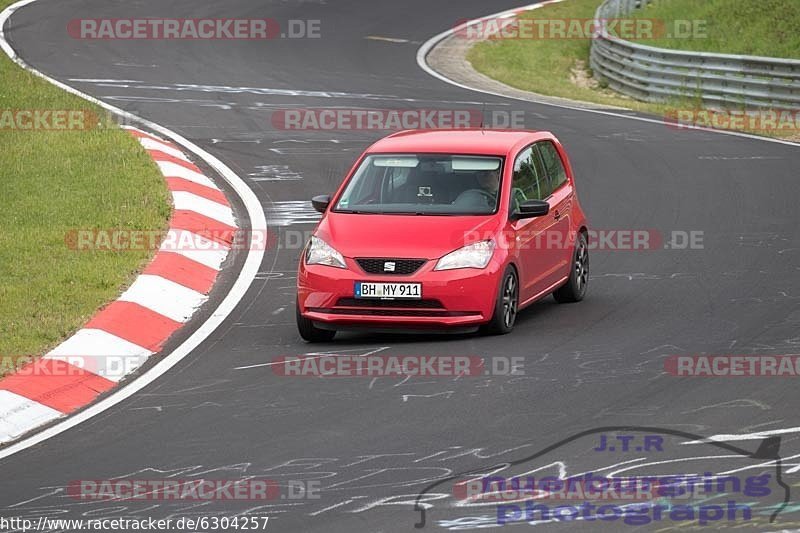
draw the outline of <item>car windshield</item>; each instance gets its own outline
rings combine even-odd
[[[369,155],[364,159],[350,180],[335,207],[334,212],[430,215],[487,215],[497,211],[503,158],[499,157],[431,154],[407,154],[385,155]]]

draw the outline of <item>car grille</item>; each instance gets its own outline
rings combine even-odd
[[[370,299],[340,298],[335,305],[339,307],[385,308],[389,307],[394,308],[439,309],[445,309],[440,301],[433,299],[411,300],[392,300]]]
[[[398,275],[409,275],[417,271],[423,265],[428,261],[424,259],[403,259],[381,258],[356,258],[356,261],[365,272],[373,274]],[[387,262],[395,263],[395,267],[394,271],[388,271],[384,269]]]
[[[443,309],[436,310],[420,309],[408,309],[386,308],[379,309],[371,308],[308,308],[309,311],[341,315],[377,316],[398,317],[404,316],[409,317],[454,317],[479,315],[480,313],[476,311],[447,311]]]
[[[414,300],[396,300],[360,299],[343,297],[338,299],[334,308],[309,308],[313,311],[342,315],[351,315],[425,317],[438,317],[479,315],[479,311],[448,311],[439,300],[432,299]]]

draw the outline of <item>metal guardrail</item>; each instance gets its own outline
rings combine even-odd
[[[800,60],[673,50],[643,45],[617,38],[600,35],[593,39],[590,54],[590,63],[595,75],[606,81],[610,88],[637,99],[652,102],[663,102],[679,98],[701,98],[704,104],[721,107],[744,107],[800,109]],[[654,0],[605,0],[596,11],[596,19],[620,18]]]

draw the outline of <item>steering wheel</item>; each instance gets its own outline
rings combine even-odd
[[[491,194],[484,190],[480,189],[470,189],[461,193],[452,204],[467,207],[479,207],[494,206],[496,199]]]

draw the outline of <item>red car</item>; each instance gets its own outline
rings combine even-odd
[[[337,330],[352,329],[429,331],[433,329],[473,331],[479,328],[498,335],[511,332],[518,310],[551,293],[559,303],[583,300],[588,282],[588,233],[586,219],[578,201],[572,170],[565,151],[553,134],[541,131],[462,129],[399,132],[380,140],[364,152],[334,196],[316,196],[311,203],[324,215],[301,256],[297,281],[297,325],[302,338],[311,342],[331,341]]]

